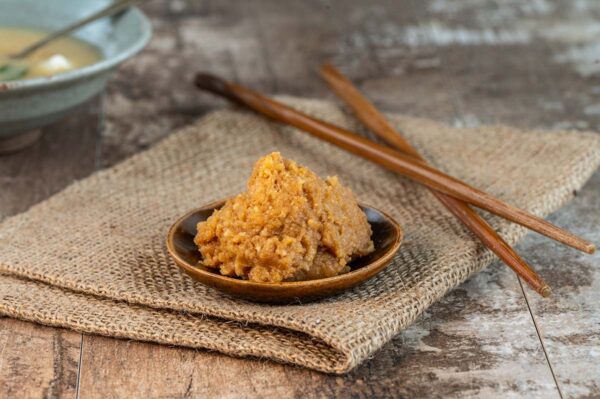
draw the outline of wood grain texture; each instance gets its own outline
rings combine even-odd
[[[496,2],[484,2],[477,6],[451,1],[437,2],[438,8],[431,16],[445,25],[447,33],[466,26],[473,32],[480,32],[487,27],[516,31],[528,40],[526,45],[498,45],[444,46],[439,51],[447,80],[452,82],[453,97],[464,116],[462,124],[503,123],[529,128],[598,130],[600,126],[600,108],[594,106],[598,103],[598,73],[582,73],[592,67],[594,38],[584,33],[595,26],[599,28],[600,3],[585,1],[572,8],[558,1],[540,3],[528,2],[512,9]],[[528,303],[558,387],[563,397],[600,397],[600,357],[597,350],[600,336],[598,283],[600,259],[598,255],[581,257],[533,234],[529,234],[518,248],[557,291],[548,301],[541,301],[527,294]],[[596,174],[573,202],[549,219],[559,225],[573,227],[576,233],[585,235],[594,242],[599,242],[600,213],[597,202],[600,173]],[[562,24],[552,24],[559,19]]]
[[[95,169],[95,165],[108,166],[156,142],[175,128],[186,124],[222,102],[196,92],[191,83],[194,72],[202,68],[267,92],[334,98],[314,72],[324,60],[332,60],[383,110],[428,117],[459,126],[501,122],[527,128],[600,130],[600,76],[594,64],[600,6],[595,0],[502,2],[494,0],[362,1],[315,0],[298,2],[220,0],[216,1],[153,0],[143,6],[152,19],[155,35],[148,49],[125,65],[111,82],[106,97],[106,123],[97,149],[98,119],[60,122],[72,133],[8,158],[0,158],[0,216],[17,213]],[[492,265],[441,300],[375,356],[348,376],[331,376],[261,360],[229,358],[220,354],[91,336],[83,336],[78,394],[81,398],[140,397],[305,397],[310,398],[333,397],[598,397],[600,256],[583,256],[530,233],[517,248],[557,291],[549,302],[525,295],[514,274],[499,264]],[[53,385],[60,396],[73,397],[72,371],[63,371],[58,384],[51,384],[58,357],[50,353],[56,332],[66,335],[68,359],[77,359],[77,334],[1,318],[0,323],[0,397],[18,396],[41,397]],[[598,243],[600,174],[570,204],[551,218],[556,224],[569,227]],[[70,360],[62,370],[77,369]]]
[[[0,397],[7,398],[49,398],[74,397],[76,393],[80,347],[82,337],[80,333],[59,329],[53,329],[14,319],[0,318]]]
[[[540,271],[546,275],[550,284],[560,287],[554,296],[547,301],[539,301],[530,295],[527,297],[549,360],[564,397],[600,397],[600,281],[600,256],[586,257],[575,256],[572,252],[534,236],[530,236],[520,246],[522,250],[531,254],[531,258],[539,267]],[[600,203],[597,196],[600,191],[600,174],[597,173],[585,189],[577,196],[577,200],[552,218],[557,223],[577,223],[581,232],[599,241],[600,211]],[[550,252],[553,256],[542,256]]]

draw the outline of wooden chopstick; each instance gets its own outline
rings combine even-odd
[[[589,253],[595,252],[595,246],[581,238],[523,210],[501,201],[486,193],[441,172],[423,162],[382,145],[377,144],[352,132],[304,114],[238,84],[225,81],[213,75],[207,74],[197,74],[195,81],[197,87],[229,99],[273,119],[293,126],[344,149],[422,184],[519,224],[579,250]]]
[[[487,222],[466,203],[436,191],[432,191],[435,197],[459,220],[480,239],[482,243],[492,251],[512,269],[534,290],[544,297],[549,296],[552,290],[542,279]],[[376,134],[390,145],[407,154],[419,159],[424,160],[417,151],[389,122],[381,112],[332,64],[324,64],[320,70],[321,77],[328,83],[330,87],[354,112],[357,118]]]

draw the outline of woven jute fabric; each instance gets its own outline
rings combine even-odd
[[[221,351],[230,355],[268,358],[333,373],[347,372],[378,350],[436,300],[494,259],[435,199],[426,189],[368,162],[289,127],[283,126],[242,110],[229,108],[212,112],[198,122],[174,134],[147,151],[78,182],[22,214],[3,220],[0,228],[0,314],[90,333]],[[285,306],[262,305],[232,298],[199,284],[178,270],[165,249],[167,228],[183,213],[198,206],[242,191],[255,161],[271,151],[280,151],[284,156],[304,164],[322,176],[336,175],[355,192],[360,201],[384,210],[402,224],[406,237],[392,264],[373,279],[341,295],[315,302]],[[566,132],[525,132],[506,127],[451,128],[426,120],[390,115],[392,122],[439,168],[541,217],[563,205],[581,187],[600,163],[600,139],[592,133]],[[350,116],[329,102],[284,98],[292,106],[358,132],[362,127]],[[525,229],[492,216],[488,219],[509,243],[515,243]]]

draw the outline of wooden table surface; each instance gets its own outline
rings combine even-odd
[[[456,126],[503,123],[525,128],[600,130],[600,0],[469,0],[389,1],[157,0],[143,4],[156,30],[148,49],[119,69],[103,98],[96,98],[72,116],[48,128],[40,142],[21,152],[0,158],[0,219],[23,211],[73,182],[147,147],[223,102],[195,91],[190,83],[195,70],[211,71],[268,92],[315,97],[334,98],[313,71],[325,59],[338,64],[382,109],[436,119]],[[530,233],[517,248],[554,288],[554,296],[544,301],[523,286],[512,272],[497,262],[469,280],[427,311],[414,325],[396,337],[370,360],[348,375],[334,376],[265,361],[232,358],[215,353],[100,337],[0,317],[0,398],[78,397],[85,398],[140,397],[318,398],[323,397],[385,398],[390,397],[600,397],[600,255],[586,256]],[[570,204],[550,217],[552,221],[600,243],[600,172],[596,174]]]

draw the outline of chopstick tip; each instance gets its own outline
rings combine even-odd
[[[596,248],[595,244],[591,243],[589,243],[586,247],[586,252],[589,254],[594,254],[596,252]]]
[[[546,298],[550,296],[552,292],[550,286],[546,285],[544,285],[540,290],[539,292],[542,297]]]

